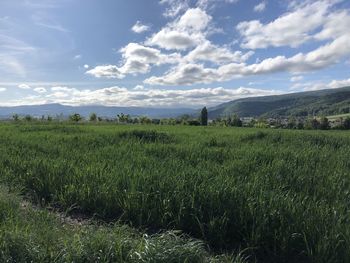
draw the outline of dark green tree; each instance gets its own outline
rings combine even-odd
[[[343,122],[343,127],[344,129],[349,130],[350,128],[350,117],[347,117]]]
[[[206,107],[204,107],[201,111],[201,117],[200,115],[201,125],[203,126],[207,126],[208,124],[208,112]]]
[[[119,123],[129,123],[131,120],[131,118],[129,114],[120,113],[122,114],[118,114],[117,117]]]
[[[151,119],[150,119],[146,116],[141,116],[139,119],[139,120],[141,124],[151,124]]]
[[[330,124],[328,118],[327,118],[323,116],[324,117],[321,117],[319,125],[319,128],[322,130],[326,130],[330,129]]]
[[[305,124],[305,129],[318,129],[320,128],[320,124],[318,120],[315,118],[311,118],[307,120]]]
[[[303,129],[304,129],[304,123],[301,121],[299,121],[297,125],[297,129],[300,129],[298,130]]]
[[[89,117],[89,121],[92,122],[96,122],[97,121],[97,117],[96,113],[91,113]]]
[[[69,118],[70,120],[77,123],[78,122],[82,120],[82,118],[80,114],[76,113],[69,116]]]
[[[13,114],[12,118],[13,118],[14,121],[19,121],[19,115],[17,114]]]
[[[235,127],[242,127],[242,122],[238,115],[236,114],[235,113],[231,121],[232,124],[231,125]]]
[[[297,122],[295,117],[292,117],[288,118],[287,128],[290,129],[295,129],[297,126]]]
[[[29,122],[32,121],[32,116],[28,114],[28,115],[25,116],[25,120]]]

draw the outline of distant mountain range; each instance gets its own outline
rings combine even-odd
[[[213,107],[208,108],[209,118],[211,119],[228,116],[235,114],[241,117],[278,117],[294,115],[294,116],[323,115],[334,115],[348,113],[350,112],[350,87],[343,88],[294,93],[280,95],[259,97],[254,97],[235,100]],[[66,117],[74,113],[78,113],[85,117],[89,116],[93,112],[102,117],[113,118],[121,113],[128,114],[132,116],[146,116],[150,118],[165,118],[176,117],[186,114],[196,117],[199,115],[200,110],[185,108],[158,108],[136,107],[127,107],[89,106],[69,106],[58,104],[48,104],[44,105],[39,105],[7,107],[0,107],[0,118],[10,118],[13,114],[26,115],[30,115],[39,117],[43,115],[49,115],[53,117],[60,115]]]
[[[132,116],[146,116],[150,118],[166,118],[175,117],[179,116],[183,114],[195,114],[197,111],[193,109],[185,108],[158,108],[136,107],[118,107],[96,106],[69,106],[58,104],[46,104],[44,105],[30,105],[24,106],[4,107],[0,107],[0,118],[10,118],[13,114],[38,116],[39,117],[43,115],[47,116],[48,115],[54,117],[57,115],[61,115],[65,117],[75,113],[78,113],[85,117],[89,116],[91,113],[95,113],[99,116],[109,118],[114,118],[121,113],[128,114]]]
[[[210,119],[236,114],[241,117],[278,117],[295,115],[293,116],[324,115],[336,115],[350,112],[350,87],[345,87],[343,88],[304,92],[272,96],[255,97],[240,99],[228,102],[208,109]]]

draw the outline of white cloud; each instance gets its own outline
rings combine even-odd
[[[180,13],[189,8],[189,1],[187,0],[160,0],[160,4],[167,5],[169,5],[168,6],[163,14],[166,17],[174,17],[178,15]]]
[[[87,65],[86,63],[83,67],[86,69],[90,68],[89,67],[88,63]]]
[[[239,50],[231,50],[230,45],[219,45],[208,40],[209,36],[214,24],[210,15],[205,11],[204,6],[220,0],[181,1],[164,0],[160,2],[169,6],[181,6],[195,3],[197,7],[179,11],[174,19],[148,38],[143,44],[137,43],[130,43],[120,50],[123,59],[116,65],[101,65],[85,72],[96,77],[117,78],[121,79],[130,74],[142,74],[149,73],[153,67],[166,64],[172,66],[162,75],[149,77],[142,82],[152,85],[191,85],[203,83],[223,82],[242,77],[280,72],[289,72],[295,74],[299,74],[328,67],[350,56],[350,33],[347,29],[350,20],[350,16],[347,10],[334,11],[334,4],[340,0],[296,1],[289,5],[288,11],[269,23],[263,24],[257,20],[241,22],[236,26],[243,38],[242,47],[252,49],[287,46],[295,47],[307,41],[323,41],[322,45],[310,51],[297,53],[289,56],[283,55],[264,58],[255,58],[255,63],[248,64],[249,59],[254,53],[253,51],[243,52]],[[294,77],[290,81],[297,82],[298,78]],[[170,50],[176,50],[172,54]]]
[[[340,37],[345,34],[349,32],[350,18],[349,10],[342,10],[330,14],[326,19],[326,20],[321,31],[317,33],[314,37],[315,39],[320,40],[334,39]]]
[[[0,92],[3,92],[7,90],[6,88],[0,87]]]
[[[324,68],[338,62],[341,59],[350,55],[350,34],[339,37],[332,42],[324,45],[308,53],[299,53],[291,57],[279,56],[272,58],[268,58],[258,63],[248,65],[244,63],[231,63],[223,65],[217,68],[206,68],[201,64],[197,64],[189,63],[185,65],[181,64],[173,68],[163,76],[157,77],[153,76],[145,80],[145,83],[153,85],[190,85],[200,83],[210,83],[220,81],[225,81],[245,76],[283,72],[300,73]]]
[[[186,32],[184,32],[173,30],[166,28],[160,31],[156,34],[152,36],[152,38],[147,41],[146,44],[149,45],[156,45],[162,48],[169,50],[174,49],[181,50],[185,50],[198,44],[203,39],[201,34],[193,35],[191,35]]]
[[[181,55],[177,53],[165,54],[161,53],[158,49],[153,48],[144,46],[137,43],[129,43],[129,44],[120,50],[125,61],[138,61],[145,64],[154,64],[158,65],[165,64],[171,64],[176,63],[180,60]]]
[[[210,16],[204,11],[199,8],[194,8],[186,11],[180,18],[178,22],[176,22],[175,27],[179,28],[183,30],[196,31],[200,31],[205,29],[208,25],[212,18],[211,16]]]
[[[153,34],[146,42],[147,45],[155,45],[168,50],[174,49],[181,50],[186,50],[197,45],[205,40],[205,35],[203,31],[208,27],[208,25],[212,18],[204,11],[199,8],[193,8],[187,10],[184,14],[173,22],[169,24],[163,28],[157,33]]]
[[[53,86],[55,87],[51,87],[51,91],[57,91],[68,92],[72,90],[71,88],[63,86]]]
[[[140,73],[142,74],[147,73],[150,69],[152,64],[153,65],[172,64],[176,63],[181,59],[181,55],[177,53],[165,54],[161,53],[158,49],[148,47],[135,43],[130,43],[126,46],[120,50],[123,58],[123,62],[122,66],[110,65],[98,66],[86,72],[88,74],[92,75],[96,77],[117,78],[122,79],[128,74],[136,74]]]
[[[307,1],[306,4],[296,6],[295,9],[282,15],[270,23],[264,24],[257,20],[247,21],[241,22],[237,25],[237,29],[243,38],[242,47],[245,48],[255,49],[260,48],[266,48],[270,46],[277,47],[286,46],[297,47],[301,44],[312,39],[311,32],[312,32],[321,26],[327,21],[330,9],[334,3],[334,1],[328,0],[311,2]]]
[[[215,45],[208,41],[203,42],[205,43],[199,45],[194,49],[186,55],[184,59],[191,62],[200,61],[209,61],[218,64],[230,63],[235,62],[244,62],[255,53],[251,51],[245,53],[238,51],[233,52],[225,47],[220,47]]]
[[[42,87],[36,87],[38,88],[34,88],[33,90],[38,93],[46,93],[47,92],[46,88]]]
[[[103,77],[108,78],[116,78],[121,79],[125,77],[125,75],[121,73],[118,67],[114,65],[105,65],[101,66],[97,66],[94,68],[86,72],[86,74],[89,74],[94,76],[95,77],[99,78]]]
[[[18,88],[27,90],[32,88],[28,85],[26,84],[21,84],[17,86],[19,87]]]
[[[133,90],[145,90],[145,87],[142,85],[138,85],[134,87]]]
[[[257,12],[263,12],[266,8],[267,3],[268,2],[264,1],[258,4],[259,5],[254,6],[254,11]]]
[[[78,54],[74,56],[74,60],[78,60],[82,58],[82,55]]]
[[[311,91],[327,89],[334,89],[346,87],[350,86],[350,77],[349,79],[337,80],[333,80],[327,83],[318,81],[301,83],[297,83],[293,85],[293,86],[289,89],[294,90]]]
[[[328,87],[333,89],[338,88],[349,86],[350,86],[350,77],[349,79],[339,80],[335,80],[331,81],[328,85]]]
[[[142,24],[140,21],[137,21],[133,27],[131,29],[133,32],[138,33],[142,33],[150,30],[150,26]]]
[[[235,99],[246,97],[270,95],[280,94],[282,91],[255,89],[242,87],[235,89],[224,88],[220,87],[214,88],[206,88],[186,89],[182,90],[178,89],[172,89],[168,90],[164,89],[128,89],[118,86],[105,88],[94,90],[79,90],[75,88],[63,87],[52,87],[50,93],[26,97],[20,100],[6,102],[6,105],[30,105],[35,104],[58,103],[69,105],[94,105],[117,106],[130,106],[175,107],[187,107],[196,108],[204,106],[212,106]]]

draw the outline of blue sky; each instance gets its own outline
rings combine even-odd
[[[1,0],[0,5],[0,105],[4,106],[53,103],[72,105],[142,106],[157,107],[193,107],[210,106],[242,97],[257,96],[339,87],[350,85],[350,2],[346,0],[293,0],[126,0]]]

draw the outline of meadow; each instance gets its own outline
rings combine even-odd
[[[49,262],[57,256],[57,262],[93,260],[80,251],[102,251],[99,257],[100,262],[244,262],[304,262],[350,262],[350,133],[345,131],[312,131],[241,128],[139,125],[43,123],[1,123],[0,128],[0,178],[2,185],[9,187],[9,193],[3,189],[0,206],[6,207],[0,213],[0,246],[2,259],[13,257],[19,251],[28,251],[28,258],[35,257],[30,253],[36,246],[39,255]],[[70,215],[83,215],[94,223],[87,226],[67,226],[59,222],[44,207]],[[43,210],[24,213],[35,213],[26,221],[19,200],[24,197]],[[154,248],[154,254],[166,256],[162,258],[151,257],[135,258],[130,255],[142,255],[146,248]],[[64,259],[57,251],[68,251]],[[71,255],[82,255],[73,261]],[[20,198],[11,192],[20,192]]]

